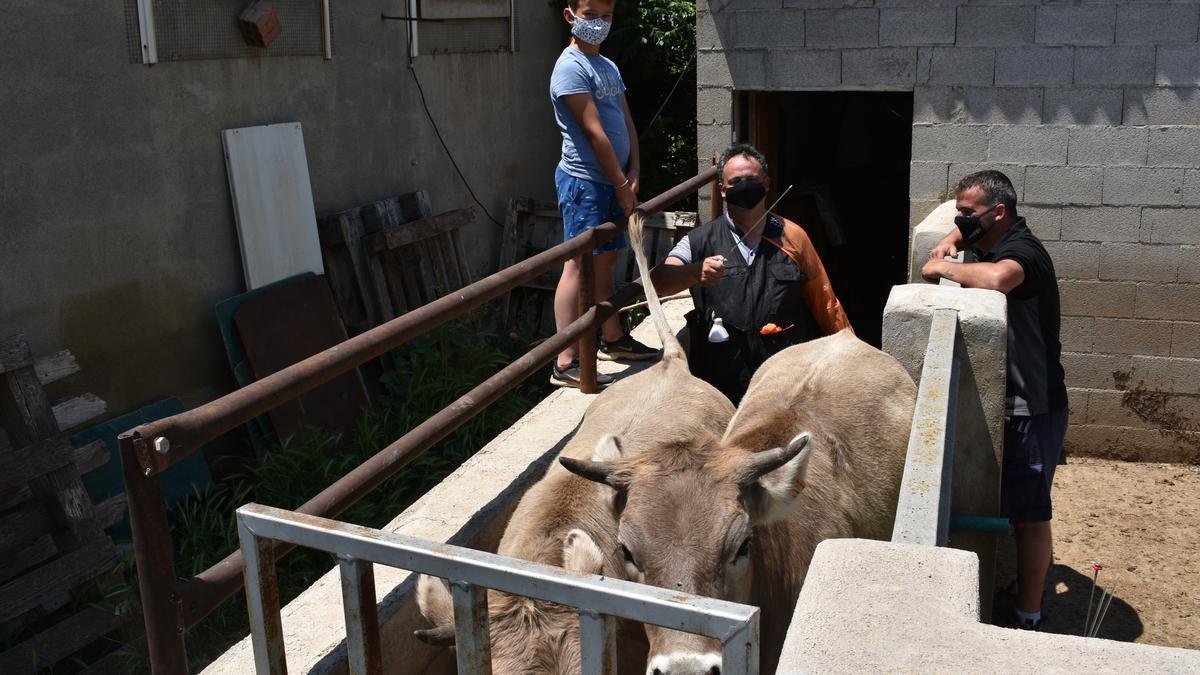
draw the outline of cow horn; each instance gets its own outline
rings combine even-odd
[[[414,630],[414,636],[421,641],[427,644],[434,646],[445,647],[454,646],[456,641],[455,633],[455,629],[453,625],[445,625],[432,628]]]
[[[597,462],[563,456],[558,459],[562,466],[572,473],[597,483],[608,484],[615,467],[607,462]]]
[[[749,485],[763,476],[777,469],[793,459],[808,446],[811,437],[809,433],[802,433],[793,438],[786,447],[779,447],[764,451],[753,453],[747,460],[741,471],[742,479],[738,482],[742,485]]]

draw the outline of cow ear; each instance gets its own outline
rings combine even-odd
[[[414,635],[421,641],[434,646],[453,646],[455,642],[453,605],[451,594],[444,580],[423,574],[418,577],[417,588],[417,598],[420,612],[434,627],[414,631]]]
[[[571,529],[564,540],[563,549],[563,568],[586,574],[601,574],[603,561],[603,554],[592,538],[585,531],[578,529]]]
[[[794,457],[777,468],[761,476],[757,481],[759,503],[754,519],[759,523],[772,522],[786,517],[792,513],[798,504],[798,495],[807,487],[806,476],[813,445],[810,440],[810,435],[806,432],[798,435],[791,440],[784,450],[789,454],[795,452],[797,447],[804,446]]]
[[[620,459],[622,455],[622,448],[618,437],[611,434],[607,434],[598,441],[591,458],[593,462],[612,462]]]

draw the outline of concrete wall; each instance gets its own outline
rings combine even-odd
[[[245,290],[219,132],[224,128],[295,120],[303,125],[316,211],[328,212],[418,188],[429,189],[435,212],[464,207],[473,203],[434,135],[409,72],[405,23],[380,20],[380,13],[404,14],[400,1],[333,3],[335,58],[300,57],[172,62],[150,67],[128,63],[123,2],[95,3],[82,13],[74,1],[6,2],[0,78],[6,92],[0,99],[0,328],[0,334],[26,333],[36,353],[71,348],[83,369],[67,387],[96,392],[117,413],[163,396],[232,384],[213,315],[214,302]],[[552,173],[560,141],[547,97],[549,72],[567,37],[556,10],[542,0],[519,1],[519,52],[418,57],[415,68],[445,140],[483,203],[502,223],[509,195],[553,198]],[[494,265],[500,230],[476,208],[477,220],[467,231],[475,270],[484,271]]]
[[[984,167],[1005,170],[1017,187],[1022,212],[1054,257],[1062,294],[1064,360],[1073,404],[1068,446],[1075,451],[1143,459],[1194,460],[1200,456],[1200,26],[1200,2],[1112,3],[967,2],[774,0],[698,2],[698,163],[703,168],[733,135],[732,99],[735,90],[909,90],[914,92],[910,229],[945,199],[957,178]]]

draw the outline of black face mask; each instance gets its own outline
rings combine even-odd
[[[964,241],[967,245],[973,245],[986,236],[989,230],[984,228],[982,224],[982,216],[992,211],[995,207],[995,204],[981,214],[967,216],[959,215],[954,218],[954,222],[962,234]]]
[[[742,209],[752,209],[765,198],[767,191],[764,182],[756,180],[742,180],[727,188],[725,195],[726,203]]]

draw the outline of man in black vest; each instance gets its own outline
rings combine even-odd
[[[947,278],[965,287],[998,290],[1006,295],[1008,315],[1007,372],[1004,449],[1001,485],[1001,512],[1008,517],[1015,531],[1018,583],[1016,609],[1018,628],[1037,630],[1041,627],[1041,599],[1052,551],[1050,490],[1067,428],[1068,402],[1061,359],[1059,294],[1052,259],[1016,209],[1016,193],[1010,180],[999,171],[983,171],[963,177],[956,188],[957,227],[931,250],[921,275],[932,284]],[[980,262],[962,264],[944,259],[967,247],[974,249]]]
[[[770,356],[792,345],[851,327],[819,259],[803,229],[795,223],[767,211],[766,198],[769,187],[766,158],[751,145],[737,144],[726,150],[719,159],[720,191],[726,205],[726,214],[691,231],[650,274],[655,287],[664,297],[690,287],[695,309],[687,316],[690,335],[689,361],[693,374],[713,384],[736,404],[741,399],[755,370]]]

